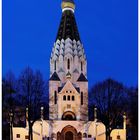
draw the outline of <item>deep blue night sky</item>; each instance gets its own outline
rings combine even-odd
[[[75,0],[76,6],[75,14],[80,34],[81,39],[84,46],[87,57],[88,63],[88,74],[89,86],[90,86],[109,77],[110,77],[123,83],[128,86],[133,86],[137,85],[138,72],[137,59],[138,55],[137,51],[138,47],[137,41],[137,0]],[[49,77],[49,59],[53,45],[55,40],[59,25],[61,17],[61,0],[3,0],[3,32],[2,30],[3,36],[3,47],[2,45],[3,59],[2,58],[3,66],[2,68],[3,72],[3,76],[8,72],[6,71],[12,70],[17,76],[27,65],[35,69],[39,69],[47,80]]]

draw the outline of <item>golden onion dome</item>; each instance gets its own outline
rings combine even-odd
[[[66,8],[70,8],[74,10],[75,10],[75,4],[73,0],[62,0],[62,6],[61,4],[62,10]]]

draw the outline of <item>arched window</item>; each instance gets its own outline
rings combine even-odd
[[[83,92],[81,92],[81,105],[83,105]]]
[[[83,71],[83,63],[81,61],[81,71]]]
[[[73,97],[72,95],[72,101],[76,100],[75,99],[74,95]]]
[[[56,60],[54,63],[54,69],[56,72]]]
[[[57,91],[55,91],[54,94],[54,103],[57,104]]]
[[[70,96],[68,96],[68,101],[70,101]]]
[[[68,59],[67,62],[67,68],[69,71],[70,67],[70,59]]]
[[[63,99],[65,102],[66,100],[66,96],[64,94]]]
[[[62,116],[62,120],[76,120],[76,116],[73,112],[69,111],[65,112]]]
[[[77,136],[78,136],[78,139],[82,140],[82,133],[80,131]]]
[[[91,138],[92,136],[93,135],[88,135],[88,138]]]

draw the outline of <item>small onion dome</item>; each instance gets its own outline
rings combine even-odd
[[[75,10],[75,5],[73,0],[62,0],[62,6],[61,4],[62,10],[66,8],[73,8],[71,9]]]
[[[71,75],[69,71],[66,75],[67,80],[68,79],[71,79]]]

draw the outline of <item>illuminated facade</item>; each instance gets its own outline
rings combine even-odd
[[[49,106],[50,120],[61,120],[68,119],[68,116],[69,117],[74,120],[80,120],[87,121],[88,119],[88,91],[87,70],[87,64],[86,57],[82,43],[81,43],[76,23],[74,15],[74,6],[73,2],[70,6],[69,2],[63,2],[62,5],[62,11],[63,11],[60,25],[57,36],[56,41],[52,50],[50,62],[50,79],[49,84],[50,102]]]
[[[85,53],[82,42],[81,42],[74,14],[75,6],[74,2],[71,0],[62,0],[62,16],[59,28],[50,59],[50,69],[49,92],[49,120],[44,120],[42,117],[40,121],[36,121],[33,127],[33,140],[45,139],[64,140],[106,140],[106,129],[103,123],[97,121],[96,117],[94,121],[88,121],[88,91],[87,68],[87,62]],[[28,122],[25,128],[13,128],[13,136],[14,140],[21,140],[28,139]],[[95,113],[96,115],[96,108]]]

